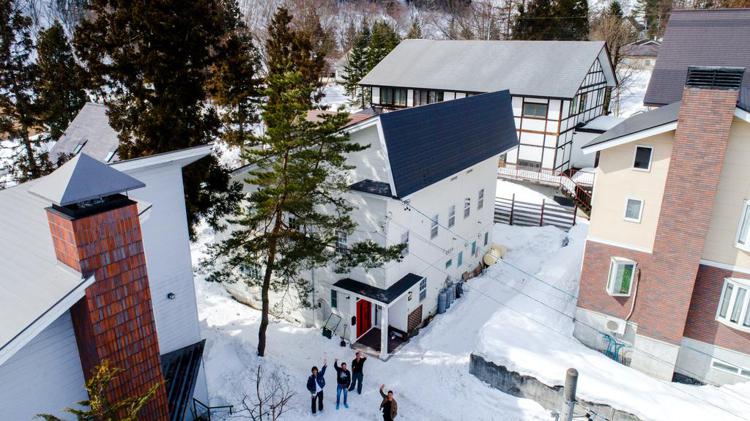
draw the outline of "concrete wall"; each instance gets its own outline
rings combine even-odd
[[[673,133],[666,133],[601,151],[595,179],[589,237],[644,251],[651,251],[653,248],[670,160],[672,149]],[[651,167],[649,171],[634,169],[633,164],[636,146],[653,146]],[[643,200],[643,209],[640,222],[631,222],[624,219],[626,202],[628,198]]]
[[[85,383],[72,323],[69,311],[65,313],[0,366],[0,397],[2,418],[8,420],[30,420],[40,413],[48,413],[63,417],[62,409],[73,405],[77,402],[89,398],[84,388]]]
[[[563,400],[563,386],[549,386],[531,376],[523,375],[509,370],[505,367],[486,360],[479,355],[471,354],[470,359],[470,373],[482,381],[499,390],[511,395],[534,400],[548,410],[560,412]],[[600,415],[611,421],[633,421],[640,419],[634,415],[604,404],[578,399],[579,402],[595,411]],[[574,417],[582,417],[587,413],[580,405],[576,405],[574,412]],[[565,373],[561,373],[561,384],[564,380]]]

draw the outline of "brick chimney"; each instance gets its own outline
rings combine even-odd
[[[683,93],[653,251],[654,267],[642,281],[636,317],[639,322],[638,333],[676,345],[681,341],[704,244],[713,212],[714,198],[718,187],[744,70],[735,68],[690,67]]]
[[[110,365],[123,370],[112,384],[108,397],[112,401],[143,394],[155,384],[161,383],[156,394],[143,409],[139,418],[153,420],[169,420],[167,395],[161,368],[160,357],[137,205],[121,193],[144,186],[141,182],[85,155],[78,155],[55,172],[41,180],[31,192],[51,200],[52,204],[46,211],[57,260],[87,277],[93,275],[96,281],[87,288],[84,297],[70,309],[84,375],[89,379],[95,367],[106,360]]]

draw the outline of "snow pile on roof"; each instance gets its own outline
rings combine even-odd
[[[607,404],[632,413],[643,419],[733,419],[731,413],[746,414],[745,419],[750,419],[750,403],[737,399],[736,392],[745,393],[750,389],[750,385],[722,387],[681,385],[658,380],[616,362],[598,352],[588,348],[572,337],[574,315],[580,269],[587,226],[579,224],[570,231],[570,244],[549,256],[542,256],[531,253],[538,245],[525,243],[544,241],[543,237],[528,237],[519,229],[502,229],[496,226],[494,241],[504,244],[509,248],[509,257],[514,253],[524,254],[523,259],[513,258],[528,272],[553,286],[548,286],[521,273],[514,279],[505,276],[501,277],[506,284],[521,291],[505,302],[506,307],[499,309],[481,329],[475,352],[486,359],[525,375],[530,375],[550,386],[563,385],[565,371],[572,366],[579,371],[578,396],[583,399]],[[489,277],[506,265],[491,268]]]

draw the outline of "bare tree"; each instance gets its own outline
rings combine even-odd
[[[255,390],[253,394],[245,394],[242,401],[242,409],[238,411],[237,416],[241,418],[250,419],[254,421],[277,421],[289,409],[288,405],[294,394],[290,389],[288,377],[278,371],[274,371],[269,375],[265,374],[262,365],[258,365],[254,376]]]

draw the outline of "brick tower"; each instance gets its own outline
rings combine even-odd
[[[52,201],[52,205],[46,210],[56,256],[59,261],[86,277],[93,276],[95,280],[86,290],[85,296],[71,310],[82,367],[87,380],[94,368],[106,360],[110,365],[123,370],[113,383],[108,397],[112,401],[143,394],[155,384],[160,384],[155,395],[139,414],[142,419],[165,420],[169,418],[167,397],[160,362],[160,354],[154,318],[137,204],[122,193],[145,186],[141,182],[106,165],[84,154],[79,154],[49,176],[39,181],[31,192]]]

